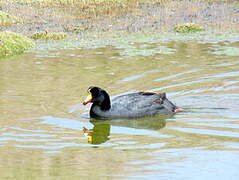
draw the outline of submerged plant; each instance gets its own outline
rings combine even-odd
[[[32,35],[31,38],[35,40],[61,40],[66,38],[67,36],[67,34],[65,33],[49,33],[46,31],[42,31],[44,32],[37,32]]]
[[[186,23],[184,24],[178,25],[175,27],[174,28],[175,31],[179,33],[191,33],[205,30],[204,28],[197,24],[191,23]]]
[[[20,22],[22,21],[18,18],[14,16],[9,15],[9,14],[2,11],[0,11],[0,26],[6,26],[16,23]]]
[[[4,57],[7,56],[21,53],[28,49],[32,48],[34,46],[34,42],[30,39],[27,37],[20,34],[14,33],[15,32],[3,31],[5,32],[0,32],[0,57]]]

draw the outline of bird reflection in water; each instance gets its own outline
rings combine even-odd
[[[158,130],[166,126],[166,119],[170,118],[173,116],[171,115],[160,115],[158,116],[152,117],[148,117],[136,119],[132,119],[104,120],[90,120],[90,122],[94,125],[94,129],[88,129],[84,127],[83,126],[83,131],[84,135],[88,138],[88,143],[98,145],[96,144],[100,144],[104,143],[109,140],[111,126],[125,127],[130,128],[141,129],[154,130]]]
[[[88,129],[84,127],[83,126],[83,131],[84,135],[88,138],[88,143],[93,144],[101,144],[107,141],[108,139],[109,141],[110,129],[111,125],[109,124],[94,124],[94,128],[92,129]]]

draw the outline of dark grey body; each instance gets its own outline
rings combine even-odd
[[[136,117],[153,116],[159,114],[172,114],[175,112],[176,106],[166,98],[166,94],[164,93],[159,94],[143,92],[138,92],[140,93],[133,93],[120,96],[114,98],[110,100],[111,102],[111,108],[108,110],[103,110],[100,106],[93,103],[91,107],[90,114],[91,117],[98,118],[132,118]]]

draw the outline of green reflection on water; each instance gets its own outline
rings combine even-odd
[[[122,120],[101,120],[103,121],[97,120],[91,120],[90,122],[94,125],[93,129],[89,129],[83,128],[84,135],[88,138],[88,142],[92,144],[100,144],[105,142],[110,139],[109,138],[110,134],[110,129],[111,125],[118,127],[126,127],[140,129],[145,129],[158,130],[162,128],[166,125],[166,119],[170,116],[158,116],[154,117],[150,117],[146,118],[134,119],[128,120],[130,119]]]

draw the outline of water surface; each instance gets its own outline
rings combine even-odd
[[[186,41],[150,42],[135,42],[120,46],[116,45],[93,48],[67,48],[35,50],[25,54],[0,61],[0,109],[1,113],[0,122],[0,159],[1,179],[127,179],[223,179],[238,180],[239,154],[239,58],[237,51],[239,46],[239,42],[201,42]],[[89,121],[88,112],[90,106],[80,105],[87,94],[86,90],[92,84],[106,89],[113,96],[124,93],[138,91],[166,92],[169,99],[186,110],[173,116],[159,116],[135,120],[95,121]]]

